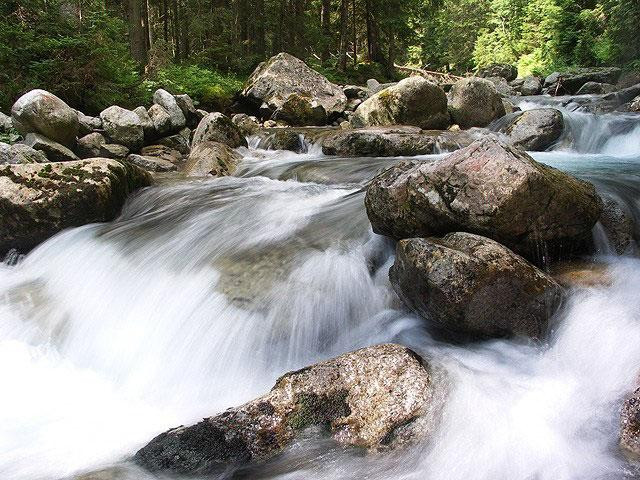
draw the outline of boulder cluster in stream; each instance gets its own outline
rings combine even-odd
[[[75,110],[51,93],[36,89],[18,98],[9,117],[0,113],[0,133],[23,137],[12,145],[0,143],[0,256],[14,248],[23,253],[65,228],[114,219],[129,194],[152,183],[153,176],[174,175],[189,177],[233,175],[249,136],[257,136],[258,147],[304,153],[312,136],[325,154],[346,157],[392,157],[454,152],[445,158],[401,160],[372,179],[366,188],[365,205],[373,230],[396,241],[396,258],[388,276],[399,298],[431,328],[456,342],[509,337],[544,342],[565,289],[543,269],[557,260],[590,252],[592,230],[597,221],[616,238],[615,249],[623,253],[633,242],[630,216],[610,197],[603,203],[591,184],[533,160],[525,151],[546,151],[566,136],[563,114],[552,107],[518,111],[512,96],[572,93],[595,95],[599,111],[640,111],[640,84],[613,91],[619,69],[595,69],[520,79],[510,65],[491,65],[472,76],[447,85],[417,75],[389,85],[370,80],[366,86],[337,86],[292,55],[281,53],[259,65],[237,96],[234,117],[197,109],[189,95],[174,95],[159,88],[151,106],[129,110],[114,104],[93,117]],[[378,344],[284,375],[268,394],[189,426],[172,429],[158,436],[136,454],[134,461],[150,470],[202,474],[271,458],[294,444],[302,432],[309,429],[329,435],[341,445],[379,451],[428,439],[437,427],[448,388],[447,373],[403,346]],[[638,394],[628,400],[623,417],[622,447],[634,454],[639,454]]]

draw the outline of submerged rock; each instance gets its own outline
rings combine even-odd
[[[538,109],[528,110],[519,114],[509,121],[505,126],[501,127],[499,131],[506,134],[513,145],[517,146],[529,151],[544,151],[554,144],[561,136],[564,130],[564,121],[562,113],[559,110],[551,108],[542,108]]]
[[[434,131],[424,131],[414,127],[376,127],[372,128],[341,131],[326,136],[322,144],[322,150],[325,155],[335,155],[349,157],[368,157],[377,156],[382,157],[405,156],[411,156],[437,153],[442,150],[448,151],[467,146],[473,142],[473,137],[465,132]]]
[[[26,252],[61,230],[89,223],[108,221],[115,217],[124,203],[128,194],[137,188],[149,185],[151,180],[147,173],[136,167],[113,160],[97,158],[72,162],[58,163],[12,165],[0,167],[0,253],[14,248],[21,252]]]
[[[448,112],[446,94],[439,86],[421,77],[409,77],[396,84],[377,93],[359,105],[350,120],[351,124],[355,127],[402,125],[416,126],[425,129],[438,129],[445,128],[451,123]]]
[[[228,146],[218,142],[206,141],[200,143],[193,148],[188,158],[183,171],[189,176],[206,176],[211,175],[216,176],[225,176],[234,172],[237,165],[240,161],[242,157]]]
[[[73,147],[79,130],[78,116],[75,111],[62,100],[53,94],[44,90],[36,89],[25,94],[16,101],[11,110],[11,115],[14,128],[24,136],[30,133],[37,133],[68,147]]]
[[[633,392],[626,400],[622,408],[621,417],[620,445],[624,453],[633,460],[640,460],[640,388]]]
[[[482,236],[459,232],[448,234],[442,238],[417,238],[402,240],[397,244],[396,259],[389,273],[391,283],[394,289],[407,306],[449,334],[457,335],[464,339],[523,336],[539,339],[547,333],[549,319],[562,297],[561,287],[549,276],[499,243]]]
[[[303,135],[296,131],[289,129],[275,129],[275,131],[270,132],[267,136],[260,141],[258,147],[271,150],[286,150],[298,153],[306,152],[306,147]]]
[[[441,236],[451,232],[462,231],[486,236],[502,243],[516,252],[534,261],[543,261],[547,253],[554,256],[584,251],[591,243],[591,230],[601,214],[602,203],[593,185],[537,162],[521,150],[506,144],[491,135],[438,161],[426,162],[403,162],[392,167],[373,179],[367,190],[365,201],[368,216],[375,232],[398,239],[417,237]]]
[[[637,246],[634,237],[634,222],[632,214],[625,208],[614,198],[610,196],[603,196],[603,210],[600,218],[600,222],[611,245],[617,254],[632,253]]]
[[[179,427],[161,434],[136,453],[134,461],[152,471],[167,471],[180,474],[207,474],[235,465],[265,460],[279,453],[302,431],[310,427],[323,427],[340,444],[371,449],[389,448],[424,438],[434,430],[446,392],[444,375],[427,364],[416,353],[400,345],[384,344],[361,349],[282,376],[270,392],[254,400],[188,427]]]
[[[455,83],[450,92],[450,101],[449,108],[453,121],[462,128],[479,127],[484,127],[490,124],[492,121],[505,115],[505,111],[502,100],[495,87],[491,82],[485,79],[472,77],[463,79]]]
[[[263,117],[268,118],[285,104],[292,94],[308,100],[310,105],[314,104],[323,109],[325,114],[325,119],[330,119],[341,114],[344,110],[347,100],[345,95],[340,87],[329,82],[324,76],[307,66],[303,61],[286,53],[280,53],[259,65],[249,78],[241,94],[242,99],[257,111],[260,109],[263,113]],[[297,120],[293,119],[293,125],[298,125]]]
[[[232,148],[248,145],[246,139],[238,127],[225,115],[218,112],[214,112],[209,114],[201,120],[194,134],[192,142],[192,147],[196,147],[199,143],[207,141],[222,143]]]

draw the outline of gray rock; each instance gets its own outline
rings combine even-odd
[[[217,142],[210,141],[206,141],[200,143],[193,148],[187,160],[184,170],[187,176],[197,176],[199,177],[212,175],[218,177],[232,174],[235,170],[242,157],[238,153],[233,151],[228,145]]]
[[[500,77],[486,77],[485,79],[491,82],[494,86],[499,94],[504,97],[510,97],[516,95],[518,92],[512,87],[509,84],[504,78]]]
[[[189,153],[190,149],[190,142],[191,130],[187,128],[183,128],[179,133],[166,137],[160,139],[155,142],[159,145],[163,145],[175,150],[179,151],[180,153],[185,155]]]
[[[141,124],[143,128],[145,142],[151,141],[155,138],[157,138],[157,133],[152,120],[147,110],[144,106],[139,106],[132,111],[139,117]]]
[[[113,144],[105,143],[100,146],[99,155],[100,157],[119,160],[125,160],[129,154],[129,150],[126,146],[117,144]]]
[[[555,280],[504,246],[488,238],[467,233],[456,232],[448,234],[442,238],[416,238],[401,240],[397,245],[395,262],[389,273],[391,284],[405,304],[448,334],[466,340],[470,339],[521,336],[542,339],[548,330],[549,319],[562,298],[562,289]]]
[[[6,252],[14,248],[21,252],[26,252],[61,230],[86,224],[112,220],[119,212],[127,197],[134,189],[149,185],[152,179],[144,172],[136,167],[107,159],[91,159],[72,162],[0,166],[0,252]]]
[[[315,103],[324,110],[327,118],[331,119],[343,112],[347,99],[341,88],[331,83],[322,75],[309,67],[302,61],[286,53],[280,53],[259,65],[249,78],[241,94],[241,98],[257,110],[264,104],[264,114],[268,116],[283,106],[292,94],[309,99],[309,104]]]
[[[627,398],[623,406],[621,413],[620,446],[626,456],[635,461],[640,460],[640,388],[638,388]]]
[[[146,156],[135,154],[131,154],[126,157],[127,162],[149,171],[156,172],[165,172],[178,170],[177,169],[176,165],[169,161],[156,157]]]
[[[107,142],[103,135],[97,132],[95,132],[84,136],[78,140],[76,148],[76,152],[80,158],[92,158],[100,156],[100,147]]]
[[[201,119],[202,118],[196,109],[194,105],[193,101],[189,95],[185,94],[179,95],[174,95],[177,104],[180,108],[184,115],[186,120],[186,125],[190,128],[195,128]]]
[[[144,138],[144,130],[139,116],[133,112],[117,106],[112,106],[101,112],[100,116],[106,137],[113,143],[124,145],[132,151],[137,151],[143,146]]]
[[[327,124],[329,118],[325,109],[318,101],[310,96],[301,95],[297,93],[292,93],[271,116],[271,119],[279,122],[283,122],[288,125],[304,126],[323,125]]]
[[[53,141],[40,134],[34,133],[28,133],[25,138],[24,143],[33,149],[38,150],[44,153],[49,161],[54,162],[66,162],[79,160],[75,153],[63,145]]]
[[[508,81],[512,81],[516,79],[518,72],[516,66],[509,64],[493,63],[479,69],[477,76],[480,77],[500,77]]]
[[[158,137],[159,136],[166,136],[174,130],[171,118],[168,112],[162,106],[155,104],[149,108],[148,113],[153,125]]]
[[[70,147],[74,145],[79,128],[78,117],[74,110],[58,97],[44,90],[36,89],[29,92],[20,97],[12,107],[11,114],[13,125],[24,137],[29,133],[38,133],[60,144]]]
[[[367,88],[369,96],[373,95],[385,89],[397,84],[397,82],[385,83],[381,83],[374,79],[368,79],[367,82]]]
[[[367,87],[363,87],[354,85],[348,85],[343,87],[343,91],[347,99],[364,99],[368,97],[369,91]]]
[[[0,164],[17,164],[40,163],[45,163],[49,161],[43,152],[36,150],[29,146],[24,144],[18,143],[11,145],[4,143],[0,143]]]
[[[276,129],[276,131],[272,132],[259,142],[258,148],[261,148],[271,150],[286,150],[298,153],[306,152],[306,146],[303,138],[301,134],[295,131],[288,129]]]
[[[169,114],[171,123],[172,131],[176,132],[185,127],[186,125],[186,118],[175,97],[164,89],[157,89],[153,96],[154,103],[164,108]]]
[[[596,82],[586,82],[576,93],[576,95],[595,94],[605,94],[614,92],[618,89],[613,85],[604,83]]]
[[[326,137],[322,143],[322,150],[325,155],[336,155],[346,157],[389,157],[431,154],[435,152],[436,140],[433,135],[424,134],[418,127],[378,127],[376,128],[360,129],[337,132]]]
[[[616,67],[590,67],[577,69],[575,71],[563,73],[559,72],[554,72],[545,79],[544,86],[550,94],[575,94],[582,86],[588,82],[594,82],[612,84],[616,83],[621,74],[621,69]]]
[[[512,101],[506,98],[503,98],[502,101],[503,107],[504,105],[505,113],[509,114],[517,112],[522,110],[521,109],[515,105]]]
[[[201,120],[194,134],[192,142],[192,148],[202,142],[209,141],[223,143],[232,148],[248,145],[246,139],[238,127],[224,114],[217,112],[209,114]]]
[[[349,122],[355,127],[383,126],[394,125],[408,125],[428,129],[446,128],[450,123],[449,115],[447,111],[447,98],[443,90],[435,84],[421,77],[410,77],[403,80],[396,85],[380,91],[359,105]]]
[[[506,134],[512,144],[528,151],[545,151],[556,142],[561,137],[564,130],[564,121],[562,113],[558,110],[551,108],[543,108],[525,111],[512,118],[507,124],[501,127],[499,131]]]
[[[525,96],[539,95],[542,90],[542,80],[538,77],[530,75],[524,78],[522,85],[520,89],[521,94]]]
[[[88,116],[81,112],[76,110],[76,115],[77,113],[79,127],[78,136],[82,137],[102,129],[102,122],[100,118],[96,117]]]
[[[141,149],[140,154],[146,156],[155,157],[172,163],[176,163],[180,162],[182,157],[181,153],[164,145],[149,145],[151,146],[146,146]]]
[[[610,196],[603,196],[603,210],[600,218],[600,222],[609,240],[615,251],[618,255],[633,253],[637,247],[634,237],[634,223],[632,214],[614,198]]]
[[[0,113],[0,133],[8,133],[13,129],[13,125],[12,121],[10,117],[1,112]]]
[[[591,230],[602,212],[602,203],[593,185],[535,161],[523,151],[502,142],[491,134],[437,162],[401,162],[372,179],[364,199],[367,212],[375,232],[398,239],[420,237],[441,236],[451,232],[462,231],[486,236],[502,243],[524,257],[537,262],[545,261],[547,255],[557,256],[585,251],[591,244]]]
[[[301,433],[311,427],[319,427],[329,432],[334,440],[340,444],[374,450],[381,450],[415,442],[430,436],[438,422],[448,389],[445,373],[429,365],[414,352],[400,345],[384,344],[365,348],[282,376],[270,392],[239,407],[233,408],[190,427],[179,427],[161,434],[136,453],[134,461],[152,471],[165,471],[177,474],[195,474],[204,475],[223,470],[228,466],[263,461],[277,455]]]
[[[492,121],[505,115],[505,110],[500,96],[491,82],[485,79],[472,77],[460,80],[454,84],[451,90],[450,95],[449,111],[455,124],[458,124],[461,128],[482,127],[489,125]]]
[[[260,124],[257,118],[253,116],[246,115],[241,113],[242,114],[235,114],[231,119],[234,124],[238,127],[243,135],[247,136],[255,134],[260,128]]]

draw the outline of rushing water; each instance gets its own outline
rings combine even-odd
[[[398,159],[344,159],[323,156],[312,144],[305,154],[258,150],[254,141],[235,177],[205,180],[169,181],[143,191],[130,200],[119,219],[109,224],[89,225],[60,233],[17,262],[12,257],[0,270],[0,480],[54,480],[85,471],[109,468],[113,478],[128,480],[152,478],[128,463],[127,458],[154,435],[170,427],[193,422],[264,393],[283,372],[363,346],[384,342],[402,342],[449,369],[453,387],[436,437],[418,447],[389,454],[364,456],[322,440],[302,439],[267,466],[234,474],[241,478],[316,479],[548,480],[629,479],[638,474],[617,451],[618,409],[625,394],[634,386],[640,363],[640,259],[608,256],[599,259],[609,264],[611,285],[574,290],[557,316],[549,343],[542,345],[511,341],[490,341],[462,348],[433,341],[424,322],[406,311],[390,288],[386,274],[393,260],[393,243],[372,233],[363,208],[363,186],[375,173]],[[640,121],[628,115],[593,115],[564,109],[568,133],[553,151],[533,155],[536,159],[593,181],[601,191],[615,196],[636,219],[640,213]],[[606,238],[598,236],[601,251],[610,252]]]

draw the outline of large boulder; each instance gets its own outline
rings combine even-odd
[[[52,140],[68,147],[73,147],[79,130],[78,116],[75,111],[62,100],[53,94],[43,90],[37,89],[24,94],[16,101],[11,110],[11,115],[14,128],[24,135],[31,133],[39,133]]]
[[[520,91],[522,95],[527,96],[537,95],[541,93],[543,85],[542,84],[542,80],[536,76],[531,75],[524,78],[521,86]]]
[[[153,121],[150,116],[148,110],[143,106],[139,106],[132,111],[139,117],[141,124],[143,128],[144,136],[145,143],[151,141],[158,136]]]
[[[135,154],[131,154],[126,157],[128,162],[145,170],[155,172],[168,172],[177,170],[176,165],[168,160],[153,156],[148,156]]]
[[[450,336],[465,339],[518,336],[525,336],[537,339],[542,339],[547,331],[549,318],[561,299],[562,289],[554,279],[499,243],[484,237],[467,233],[449,233],[442,238],[416,238],[401,240],[397,245],[395,262],[389,273],[391,284],[404,303]]]
[[[156,103],[149,108],[148,113],[150,119],[153,125],[154,129],[158,136],[165,136],[173,132],[174,129],[171,117],[166,109]]]
[[[449,108],[453,121],[462,128],[479,127],[484,127],[490,124],[492,121],[505,115],[505,110],[501,98],[493,84],[489,80],[473,77],[460,80],[453,85],[450,94],[450,101]]]
[[[152,471],[164,471],[168,473],[205,475],[234,465],[264,461],[279,453],[302,432],[312,427],[330,432],[333,439],[340,444],[374,450],[391,448],[424,438],[433,432],[438,421],[447,388],[446,377],[441,370],[433,368],[414,352],[400,345],[384,344],[365,348],[286,374],[280,378],[270,392],[239,407],[233,408],[188,427],[179,427],[161,434],[136,453],[133,461]]]
[[[144,138],[144,131],[142,123],[139,116],[134,112],[118,106],[110,106],[99,114],[102,121],[105,134],[112,143],[123,145],[127,147],[132,151],[137,151],[143,146]]]
[[[569,72],[555,72],[546,77],[544,82],[544,86],[547,92],[553,94],[575,94],[582,86],[588,82],[594,82],[612,84],[616,83],[621,74],[621,69],[617,67],[603,67],[597,68],[592,67],[588,68],[582,68]]]
[[[546,150],[556,142],[561,136],[564,130],[564,121],[562,113],[559,110],[551,108],[543,108],[530,110],[520,113],[515,116],[507,123],[498,130],[509,137],[511,143],[525,150],[532,151],[542,151]]]
[[[635,230],[633,215],[629,208],[616,198],[609,195],[603,195],[603,210],[600,219],[600,223],[609,242],[613,250],[618,255],[635,253],[637,247],[634,236]]]
[[[272,120],[283,122],[288,125],[303,126],[323,125],[327,123],[327,116],[324,107],[315,99],[295,93],[292,93],[283,103],[271,116]]]
[[[18,143],[11,145],[4,143],[0,143],[0,164],[14,164],[37,163],[45,163],[49,161],[43,152],[36,150],[29,146],[24,144]]]
[[[242,146],[247,146],[247,141],[239,128],[224,114],[217,112],[212,112],[201,120],[194,134],[192,141],[192,147],[196,146],[200,143],[207,141],[219,142],[227,145],[232,148],[236,148]]]
[[[175,133],[186,126],[186,119],[182,109],[179,105],[175,97],[164,89],[159,89],[154,92],[153,99],[154,103],[162,107],[167,111],[170,120],[171,130]]]
[[[518,73],[517,66],[509,64],[493,63],[479,69],[477,76],[480,77],[499,77],[504,79],[507,81],[512,81],[516,79]]]
[[[125,201],[128,194],[137,188],[149,185],[151,180],[147,173],[134,166],[107,159],[98,158],[73,162],[12,165],[0,167],[0,254],[14,248],[24,253],[63,229],[89,223],[109,221],[117,215]]]
[[[633,460],[640,460],[640,388],[638,388],[627,398],[623,406],[621,414],[620,446],[625,454]]]
[[[56,162],[75,161],[79,159],[73,151],[63,145],[51,140],[45,136],[35,133],[28,133],[25,138],[24,143],[30,147],[36,150],[42,151],[51,162]]]
[[[325,155],[336,155],[346,157],[382,157],[411,156],[437,153],[441,150],[454,150],[468,145],[473,142],[473,138],[465,132],[435,131],[424,131],[414,127],[375,127],[371,128],[340,131],[329,135],[322,141],[322,150]]]
[[[443,90],[437,85],[421,77],[408,77],[395,85],[387,88],[377,93],[359,105],[350,121],[354,127],[360,127],[394,125],[408,125],[415,126],[425,129],[435,129],[446,128],[450,123],[450,119],[447,109],[447,98]]]
[[[200,143],[193,148],[188,158],[183,171],[189,176],[225,176],[234,172],[237,165],[241,161],[241,156],[227,145],[222,143],[210,141],[206,141]]]
[[[576,95],[596,94],[598,95],[610,93],[617,91],[616,86],[611,84],[596,82],[587,82],[578,89]]]
[[[77,141],[76,152],[81,158],[92,158],[100,156],[100,150],[101,146],[105,144],[106,140],[103,135],[97,132],[95,132],[84,136]]]
[[[79,126],[78,136],[82,137],[102,129],[102,122],[100,118],[96,117],[88,116],[81,112],[76,110]]]
[[[269,117],[286,103],[292,94],[308,99],[310,105],[314,104],[323,108],[326,120],[340,115],[344,110],[347,100],[345,95],[340,87],[331,83],[322,75],[309,67],[302,61],[286,53],[280,53],[259,65],[249,78],[241,94],[241,98],[256,110],[260,109],[265,117]]]
[[[201,117],[198,112],[190,96],[186,94],[174,95],[174,97],[176,102],[179,107],[184,115],[186,120],[186,125],[190,128],[195,128],[201,119]]]
[[[249,136],[257,133],[260,128],[260,124],[257,118],[246,114],[241,113],[239,114],[235,114],[231,119],[234,124],[240,129],[241,133],[245,136]]]
[[[13,128],[13,123],[11,117],[8,116],[1,112],[0,113],[0,133],[9,133],[14,127]]]
[[[523,151],[502,142],[492,134],[440,160],[421,162],[401,162],[372,179],[365,197],[367,213],[375,232],[398,239],[417,237],[441,236],[451,232],[464,231],[489,237],[500,242],[526,258],[541,262],[547,254],[561,255],[581,251],[590,246],[591,230],[602,212],[602,203],[593,185],[535,161]]]

